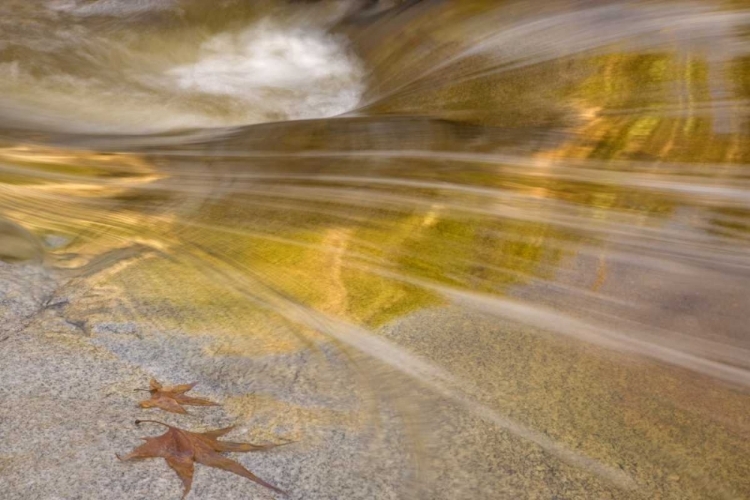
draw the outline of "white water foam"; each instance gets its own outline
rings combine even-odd
[[[333,116],[355,108],[362,94],[362,72],[359,62],[347,49],[344,40],[324,32],[280,27],[269,21],[265,21],[239,33],[223,33],[212,38],[203,44],[196,62],[170,69],[168,73],[182,90],[199,94],[230,97],[245,103],[254,115],[259,113],[280,119],[297,119]]]

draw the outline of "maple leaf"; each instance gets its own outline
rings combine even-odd
[[[151,379],[149,392],[151,393],[151,398],[140,402],[140,407],[145,408],[157,407],[165,411],[182,414],[188,413],[182,405],[205,406],[219,406],[218,404],[206,399],[189,397],[183,394],[192,389],[197,383],[179,385],[172,387],[163,387],[156,379]]]
[[[151,458],[164,458],[168,465],[175,471],[182,481],[184,487],[183,500],[191,490],[195,462],[228,471],[246,478],[281,494],[286,494],[283,490],[257,477],[239,463],[223,456],[218,452],[244,452],[265,450],[290,443],[260,445],[222,441],[218,441],[218,438],[230,432],[233,426],[200,433],[189,432],[155,420],[136,420],[136,425],[146,421],[166,426],[169,430],[158,437],[142,438],[145,442],[123,457],[116,454],[117,458],[123,461]]]

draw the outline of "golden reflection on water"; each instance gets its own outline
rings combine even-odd
[[[211,141],[177,144],[93,148],[11,143],[0,149],[0,212],[20,226],[0,227],[8,258],[41,257],[72,280],[57,293],[68,298],[64,316],[90,336],[99,323],[140,322],[150,330],[209,338],[203,352],[211,357],[262,357],[311,351],[330,344],[348,353],[347,341],[321,328],[320,318],[332,318],[403,346],[478,389],[471,397],[553,440],[635,480],[634,492],[585,482],[579,491],[602,491],[600,498],[739,498],[750,492],[748,375],[750,346],[746,326],[750,190],[748,186],[750,75],[746,36],[721,25],[706,43],[734,49],[719,56],[706,45],[691,46],[680,26],[651,35],[647,28],[619,39],[586,25],[585,15],[574,30],[563,16],[542,27],[520,23],[527,10],[488,9],[486,2],[445,3],[430,10],[426,5],[374,24],[353,39],[374,73],[365,105],[353,115],[326,120],[274,123],[239,129]],[[335,408],[306,408],[269,397],[246,395],[228,401],[229,412],[249,418],[258,412],[295,414],[288,436],[297,440],[316,425],[362,428],[371,422],[362,415]],[[432,326],[429,311],[464,300],[464,308],[499,315],[498,323],[452,312]],[[497,31],[475,14],[485,10],[531,31]],[[546,26],[557,47],[527,39]],[[420,334],[401,338],[391,332],[402,320]],[[403,36],[383,44],[381,35],[406,26]],[[523,488],[550,494],[540,479]],[[451,346],[450,353],[429,350],[431,344]],[[515,55],[508,47],[518,39],[523,42]],[[634,27],[645,23],[633,13]]]

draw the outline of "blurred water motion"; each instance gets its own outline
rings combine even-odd
[[[67,1],[41,2],[6,0],[0,8],[0,258],[15,260],[36,259],[65,275],[63,316],[83,334],[103,337],[101,325],[138,322],[143,331],[111,342],[145,342],[142,337],[203,338],[205,355],[229,366],[236,357],[284,360],[303,351],[321,355],[313,387],[264,383],[260,372],[259,393],[274,405],[306,408],[299,435],[310,435],[314,426],[336,425],[352,433],[378,432],[377,414],[387,410],[398,417],[408,470],[382,498],[750,498],[750,161],[750,3],[741,1],[581,2],[464,1],[336,2]],[[351,468],[373,466],[363,483],[382,481],[377,458],[397,453],[385,440],[372,439],[370,452]],[[360,405],[339,407],[333,394],[343,382]],[[240,392],[232,411],[251,412]]]

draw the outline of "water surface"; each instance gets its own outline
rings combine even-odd
[[[421,1],[363,6],[350,2],[229,2],[72,0],[48,2],[5,2],[0,9],[0,254],[10,260],[34,259],[64,276],[62,315],[68,325],[133,362],[173,377],[168,361],[144,358],[136,346],[157,345],[169,350],[198,341],[202,355],[219,368],[215,384],[231,382],[239,362],[256,368],[252,395],[240,383],[226,394],[236,418],[249,418],[261,409],[294,416],[293,432],[308,439],[335,431],[366,445],[343,469],[375,498],[742,498],[750,496],[750,337],[746,320],[750,304],[750,6],[745,2],[551,2]],[[298,384],[299,371],[273,378],[266,373],[303,360],[308,380]],[[327,498],[326,493],[298,490],[293,498]]]

